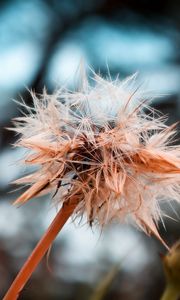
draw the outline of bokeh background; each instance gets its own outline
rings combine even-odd
[[[89,1],[77,0],[16,0],[12,1],[0,0],[0,7],[0,293],[2,297],[26,258],[56,213],[49,198],[44,198],[33,200],[22,208],[16,208],[11,205],[13,201],[21,191],[15,190],[10,183],[21,175],[25,168],[19,162],[24,151],[20,149],[13,149],[12,144],[16,141],[16,136],[5,128],[11,126],[11,119],[21,115],[20,107],[12,99],[24,98],[27,103],[31,103],[28,88],[40,94],[45,85],[50,94],[60,85],[67,84],[71,89],[76,88],[76,82],[75,75],[81,59],[104,76],[108,75],[108,65],[112,78],[118,74],[122,78],[135,72],[139,72],[138,79],[143,86],[159,96],[151,103],[154,107],[169,115],[169,124],[179,120],[180,108],[180,1],[170,0],[93,0]],[[48,299],[77,300],[90,299],[97,285],[115,264],[119,266],[119,270],[114,277],[104,299],[112,299],[154,300],[159,299],[165,284],[160,256],[165,251],[155,239],[147,237],[130,226],[116,224],[109,226],[102,232],[98,229],[90,229],[85,225],[68,223],[53,245],[48,260],[45,258],[27,285],[20,298],[26,300],[31,299],[35,300]],[[172,217],[163,219],[165,227],[160,223],[160,230],[162,235],[170,245],[180,237],[179,207],[174,204],[172,209],[169,205],[165,205],[164,210]]]

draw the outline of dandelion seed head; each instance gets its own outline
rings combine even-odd
[[[15,146],[25,147],[29,150],[24,162],[28,165],[37,165],[39,169],[15,182],[19,184],[25,184],[29,187],[14,203],[22,204],[33,198],[42,194],[51,193],[53,199],[60,204],[70,201],[75,195],[79,201],[74,214],[81,216],[85,213],[90,224],[96,223],[102,226],[115,219],[124,222],[131,220],[140,228],[147,233],[152,233],[160,238],[156,226],[158,222],[163,216],[159,204],[166,199],[179,201],[180,189],[180,147],[172,144],[176,131],[175,125],[169,126],[165,124],[165,118],[154,111],[146,101],[151,100],[151,95],[147,95],[136,83],[136,74],[122,81],[118,79],[112,80],[103,79],[101,76],[94,74],[94,84],[89,86],[87,78],[82,78],[82,87],[79,91],[71,92],[63,88],[59,90],[52,95],[48,95],[45,90],[39,98],[32,92],[33,108],[26,106],[27,114],[15,120],[16,131],[21,135]]]

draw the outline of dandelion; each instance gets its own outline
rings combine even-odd
[[[147,96],[136,84],[136,76],[132,76],[123,81],[117,79],[113,81],[104,79],[95,73],[93,79],[94,83],[91,87],[83,75],[82,82],[82,88],[76,92],[71,92],[63,88],[52,95],[48,95],[45,90],[41,97],[32,94],[34,104],[32,108],[25,106],[28,114],[15,120],[15,131],[21,134],[16,146],[28,148],[28,153],[25,161],[25,165],[37,165],[38,169],[32,173],[16,181],[17,184],[26,184],[28,189],[16,200],[15,204],[23,204],[35,197],[50,193],[54,202],[61,207],[54,221],[20,272],[4,299],[17,299],[18,294],[66,221],[71,215],[75,217],[86,215],[88,223],[92,226],[98,223],[101,227],[114,220],[122,222],[132,222],[148,234],[153,234],[164,243],[159,234],[157,228],[158,221],[162,218],[163,214],[158,203],[166,198],[179,201],[180,189],[180,146],[175,146],[173,142],[176,131],[176,125],[169,126],[165,124],[166,119],[148,105]]]

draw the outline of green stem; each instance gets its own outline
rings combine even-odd
[[[161,300],[177,300],[180,295],[179,292],[180,291],[176,288],[177,287],[171,284],[167,284],[167,285],[163,294],[161,298]]]

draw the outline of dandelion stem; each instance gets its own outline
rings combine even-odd
[[[35,269],[42,259],[45,254],[48,250],[53,241],[56,237],[68,219],[72,214],[74,210],[77,205],[77,201],[75,199],[73,202],[64,204],[61,209],[56,216],[51,224],[28,258],[19,272],[17,276],[9,289],[3,299],[4,300],[14,300],[18,299],[19,295],[22,290]]]

